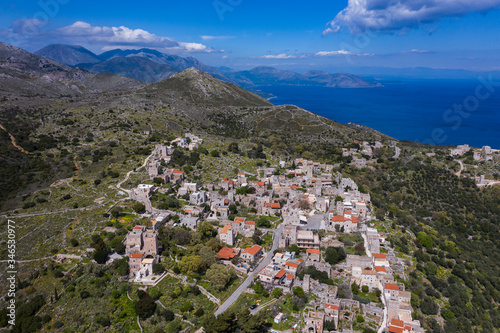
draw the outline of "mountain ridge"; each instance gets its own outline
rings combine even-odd
[[[183,57],[176,55],[166,54],[156,50],[147,48],[135,49],[115,49],[96,55],[80,46],[73,46],[61,44],[52,44],[34,53],[43,54],[49,58],[66,64],[75,68],[82,68],[97,73],[103,73],[108,72],[124,76],[147,83],[153,83],[158,82],[192,67],[199,69],[223,81],[236,84],[243,88],[250,89],[264,85],[288,85],[309,86],[313,85],[342,88],[365,88],[381,86],[377,83],[371,83],[353,74],[341,73],[332,74],[327,72],[314,70],[301,74],[293,71],[281,70],[271,67],[259,66],[249,70],[236,71],[226,67],[217,68],[206,65],[194,57]],[[92,61],[83,61],[78,63],[76,59],[89,59]],[[62,54],[66,54],[69,60],[66,62]],[[88,58],[89,54],[94,56]]]

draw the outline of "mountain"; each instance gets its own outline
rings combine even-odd
[[[70,67],[10,45],[0,42],[0,91],[14,95],[24,94],[28,96],[39,95],[51,96],[68,95],[79,95],[85,92],[97,92],[136,87],[143,86],[140,82],[127,78],[113,74],[99,75],[80,69],[74,69]]]
[[[80,63],[96,63],[102,61],[97,55],[92,52],[81,46],[68,45],[64,44],[51,44],[35,52],[35,54],[58,62],[70,66],[74,66]]]
[[[139,56],[128,56],[126,57],[114,57],[102,62],[93,64],[79,64],[78,67],[82,68],[95,73],[112,73],[131,78],[144,82],[149,83],[157,82],[165,79],[179,72],[176,68],[168,65],[159,63]]]
[[[172,98],[184,100],[186,103],[216,106],[273,106],[270,102],[257,95],[230,83],[224,82],[198,69],[192,67],[163,81],[151,85],[144,88],[148,93],[153,93],[157,95],[167,95]]]
[[[194,67],[222,80],[229,81],[229,79],[223,75],[220,71],[204,64],[193,57],[187,57],[185,58],[175,55],[166,54],[152,49],[143,48],[136,50],[124,50],[118,49],[105,52],[99,55],[100,58],[104,60],[108,60],[120,57],[141,57],[157,63],[167,65],[177,70],[177,73],[189,68]],[[163,78],[157,81],[165,79]]]
[[[371,83],[355,75],[344,73],[331,74],[323,71],[311,71],[301,74],[291,71],[281,70],[270,67],[261,66],[245,71],[223,71],[224,74],[233,81],[243,87],[249,88],[257,86],[270,85],[295,85],[302,86],[306,85],[311,86],[322,86],[344,88],[360,88],[380,86],[380,84]]]

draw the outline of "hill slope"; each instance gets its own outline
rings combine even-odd
[[[102,61],[97,55],[85,48],[81,46],[61,44],[51,44],[39,50],[34,52],[35,54],[55,61],[69,66],[73,66],[82,63],[96,63]]]
[[[0,91],[14,95],[24,94],[29,96],[38,95],[48,96],[69,95],[78,95],[84,92],[98,92],[126,88],[139,87],[142,85],[140,82],[116,75],[97,75],[81,69],[73,69],[67,66],[4,43],[0,43]]]
[[[167,94],[175,98],[180,98],[188,103],[217,106],[271,106],[272,104],[259,96],[248,91],[233,84],[221,81],[208,74],[201,71],[195,68],[190,68],[161,82],[152,85],[145,88],[146,91],[160,95]]]

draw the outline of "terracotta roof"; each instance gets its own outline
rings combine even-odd
[[[395,284],[392,284],[386,283],[384,287],[384,289],[393,290],[399,290],[399,286]]]
[[[376,259],[386,259],[386,255],[385,254],[373,253],[372,252],[372,256]]]
[[[280,278],[284,276],[286,273],[286,271],[282,269],[276,274],[276,278]]]
[[[280,209],[281,207],[279,203],[265,203],[265,206],[270,207],[273,209]]]
[[[285,265],[288,266],[296,268],[298,268],[298,264],[291,262],[286,262]]]
[[[403,333],[403,328],[393,326],[389,326],[389,333]]]
[[[238,173],[238,175],[247,175],[244,173]]]
[[[345,211],[344,215],[345,214],[351,215],[353,213],[350,211]]]
[[[333,222],[344,222],[348,220],[348,219],[343,216],[333,216],[332,219]]]
[[[325,304],[325,307],[326,309],[339,310],[339,306],[330,304]]]
[[[141,226],[136,226],[132,229],[137,230],[141,230],[144,228]]]
[[[247,253],[248,253],[252,255],[256,255],[262,248],[261,246],[257,245],[256,245],[251,246],[253,247],[247,248],[242,252]]]
[[[241,223],[245,221],[246,219],[247,218],[240,217],[236,217],[234,221],[234,222],[239,223]]]
[[[225,247],[223,247],[218,253],[219,258],[222,259],[228,260],[232,259],[237,255],[237,251],[231,248]]]
[[[225,225],[219,233],[220,234],[227,234],[230,228],[231,230],[232,226],[230,225]]]
[[[318,249],[308,249],[310,248],[306,249],[306,253],[315,254],[320,254],[320,250]]]
[[[362,274],[369,275],[376,275],[376,272],[372,270],[362,270]]]
[[[173,169],[172,173],[184,174],[183,173],[185,172],[179,169]]]
[[[393,318],[391,321],[390,325],[398,327],[404,327],[404,321]]]
[[[294,278],[294,276],[290,274],[286,274],[286,278],[289,280],[293,280]]]
[[[143,256],[143,254],[141,253],[133,253],[128,257],[133,258],[142,258]]]
[[[378,272],[385,272],[385,273],[387,272],[385,268],[386,267],[379,266],[375,266],[375,270]]]
[[[291,187],[292,189],[296,189],[299,187],[296,185],[292,185]]]
[[[245,221],[245,224],[250,225],[255,225],[255,221]]]

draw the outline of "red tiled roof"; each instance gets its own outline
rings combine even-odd
[[[393,318],[391,321],[390,325],[398,327],[404,327],[404,321]]]
[[[344,215],[345,214],[351,215],[353,213],[350,211],[345,211]]]
[[[247,175],[244,173],[238,173],[238,175]]]
[[[227,234],[230,228],[231,230],[232,226],[230,225],[225,225],[219,233],[220,234]]]
[[[290,274],[286,274],[286,278],[289,280],[293,280],[294,278],[294,276]]]
[[[362,270],[362,274],[371,275],[376,275],[376,272],[372,270]]]
[[[296,185],[292,185],[291,187],[292,189],[296,189],[299,187]]]
[[[306,249],[306,253],[315,254],[320,254],[320,250],[318,249],[308,249],[310,248]]]
[[[386,267],[379,266],[375,266],[375,270],[378,272],[382,272],[386,273],[387,272],[385,268]]]
[[[296,268],[298,268],[298,264],[291,262],[286,262],[285,265],[288,266]]]
[[[376,259],[386,259],[386,255],[385,254],[373,253],[372,252],[372,256]]]
[[[403,333],[403,328],[391,326],[389,326],[389,333]]]
[[[344,222],[348,220],[343,216],[333,216],[332,219],[333,222]]]
[[[183,173],[185,172],[179,169],[173,169],[172,173],[184,174]]]
[[[234,221],[235,222],[240,223],[244,222],[246,218],[240,217],[236,217]]]
[[[399,290],[399,286],[395,284],[392,284],[386,283],[384,287],[385,289],[392,290]]]
[[[255,225],[255,221],[245,221],[245,224],[250,225]]]
[[[228,260],[232,259],[237,255],[237,251],[231,248],[225,247],[223,247],[218,253],[219,258],[222,259]]]
[[[141,253],[133,253],[128,257],[133,258],[142,258],[143,256],[143,254]]]
[[[144,228],[141,226],[136,226],[132,229],[138,230],[142,230]]]
[[[339,310],[339,306],[330,304],[325,304],[325,307],[326,309]]]
[[[276,274],[276,278],[280,278],[284,276],[286,273],[286,271],[282,269]]]
[[[273,209],[280,209],[281,207],[279,203],[265,203],[265,206],[270,207]]]
[[[256,255],[262,248],[261,246],[257,245],[253,245],[252,247],[248,248],[247,247],[244,251],[244,253],[248,253],[252,255]]]

